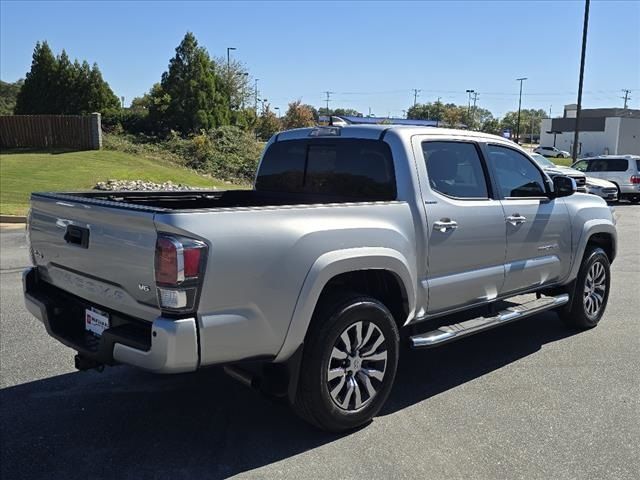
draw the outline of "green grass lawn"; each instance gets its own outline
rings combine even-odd
[[[139,179],[161,183],[169,180],[175,183],[182,183],[197,187],[235,188],[233,186],[218,180],[208,178],[166,161],[138,157],[118,151],[102,150],[64,153],[0,153],[0,214],[23,215],[27,212],[30,193],[36,191],[70,191],[91,189],[97,182],[111,179],[122,180],[130,180]]]
[[[570,166],[573,162],[572,158],[548,158],[557,165],[564,166]]]

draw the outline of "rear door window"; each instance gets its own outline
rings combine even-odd
[[[609,159],[605,161],[606,165],[604,171],[617,172],[625,172],[628,168],[628,164],[627,159],[619,158],[615,158],[613,159]]]
[[[488,198],[487,183],[478,151],[474,144],[463,142],[451,142],[430,141],[422,143],[422,147],[427,169],[428,179],[432,189],[451,197],[466,199],[483,199]]]
[[[378,140],[352,139],[315,139],[311,140],[292,140],[273,143],[264,155],[256,181],[256,190],[277,192],[302,193],[351,198],[355,200],[392,200],[396,198],[396,186],[393,162],[390,150],[387,144]]]

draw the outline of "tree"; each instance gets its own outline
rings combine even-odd
[[[269,106],[268,104],[262,113],[259,118],[256,131],[257,135],[263,140],[267,140],[281,129],[281,124],[275,113],[270,110]]]
[[[15,114],[33,114],[56,113],[54,103],[55,99],[55,95],[51,88],[56,78],[57,62],[47,42],[36,43],[32,57],[31,69],[27,74],[24,82],[16,100]]]
[[[217,57],[213,60],[216,71],[220,78],[220,84],[219,89],[229,101],[229,106],[232,111],[237,110],[241,110],[253,103],[255,92],[252,87],[253,81],[248,73],[248,69],[244,63],[232,58],[228,64],[227,58]]]
[[[502,130],[501,122],[498,119],[491,118],[484,121],[481,125],[479,131],[491,134],[500,135]]]
[[[300,100],[298,100],[293,102],[289,103],[288,109],[283,119],[283,125],[285,129],[297,128],[313,126],[315,123],[313,112],[308,106],[302,104]]]
[[[354,109],[348,108],[343,108],[329,109],[328,111],[326,107],[322,107],[318,109],[318,115],[322,116],[327,115],[344,116],[363,117],[363,114]]]
[[[24,81],[22,79],[12,83],[5,82],[0,80],[0,115],[13,115],[17,97]]]
[[[229,109],[227,96],[223,90],[216,88],[216,84],[223,85],[216,73],[214,64],[211,60],[205,48],[199,47],[196,38],[190,31],[185,36],[176,49],[176,53],[169,63],[168,71],[163,73],[160,88],[154,91],[155,96],[154,100],[150,105],[150,114],[152,118],[161,119],[163,124],[170,129],[174,129],[184,134],[194,133],[202,129],[209,129],[217,126],[229,124]]]
[[[407,119],[429,120],[433,120],[435,111],[434,107],[432,103],[426,103],[424,104],[416,104],[410,107],[407,111]]]
[[[520,117],[520,134],[521,140],[525,135],[527,139],[531,138],[531,132],[533,127],[533,134],[538,135],[540,131],[541,121],[542,119],[548,117],[544,109],[522,109]],[[517,123],[518,111],[512,111],[506,113],[502,120],[502,127],[511,130],[513,136],[515,136],[517,129]]]
[[[301,104],[302,107],[310,111],[312,114],[314,122],[318,122],[319,120],[319,114],[320,116],[319,110],[314,107],[314,106],[307,104]]]
[[[37,43],[34,50],[32,64],[16,100],[15,114],[86,114],[94,112],[106,113],[120,108],[120,102],[103,78],[96,63],[91,69],[86,61],[81,64],[77,60],[72,63],[65,50],[55,58],[46,42]]]
[[[458,107],[452,104],[448,104],[444,106],[444,112],[442,117],[442,121],[443,125],[452,128],[457,128],[464,118],[465,114],[461,107]]]

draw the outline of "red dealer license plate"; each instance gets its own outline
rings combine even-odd
[[[109,328],[109,314],[92,307],[85,310],[85,329],[90,332],[97,336],[101,336],[104,331]]]

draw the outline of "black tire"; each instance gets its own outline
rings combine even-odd
[[[303,357],[294,409],[298,415],[321,429],[334,432],[348,431],[368,423],[379,411],[389,396],[395,377],[399,354],[399,332],[393,316],[384,304],[377,299],[354,293],[327,296],[316,309],[305,341]],[[341,356],[347,350],[353,352],[342,359],[335,357],[336,349]],[[365,354],[374,359],[385,354],[386,360],[367,360]],[[357,345],[358,324],[360,324],[360,335],[361,345]],[[347,335],[350,345],[342,340],[343,333]],[[329,377],[338,371],[340,375],[329,381]],[[382,343],[375,347],[379,340],[378,332],[383,338]],[[339,401],[346,402],[346,407],[338,405]],[[369,396],[370,388],[376,392]],[[383,378],[378,378],[381,369]],[[358,399],[362,404],[357,407]]]
[[[585,254],[577,278],[573,297],[570,304],[560,312],[561,319],[569,326],[580,329],[590,329],[597,325],[606,309],[610,288],[610,263],[605,251],[597,247],[590,247]],[[599,292],[602,300],[597,300],[594,294]],[[599,271],[603,272],[604,278],[600,278]],[[604,293],[599,287],[604,287]],[[597,263],[601,267],[594,267]],[[600,305],[595,309],[596,304]],[[591,300],[586,299],[591,296]]]
[[[630,203],[635,204],[636,204],[640,203],[640,196],[632,196],[634,197],[629,197],[629,199]]]

